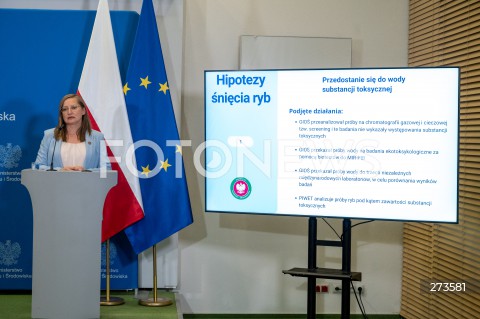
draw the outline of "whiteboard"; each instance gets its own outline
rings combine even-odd
[[[351,55],[352,39],[348,38],[305,37],[277,36],[265,36],[245,35],[241,37],[240,60],[240,69],[246,70],[255,69],[302,69],[335,68],[351,68]]]

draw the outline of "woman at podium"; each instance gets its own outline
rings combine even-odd
[[[58,111],[58,125],[54,128],[49,129],[44,132],[44,136],[41,142],[35,163],[40,169],[48,170],[81,171],[98,170],[103,166],[107,169],[112,169],[106,153],[106,145],[104,141],[104,137],[102,133],[92,129],[87,111],[86,106],[81,96],[74,94],[67,94],[60,100]]]

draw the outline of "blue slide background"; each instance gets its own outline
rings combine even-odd
[[[245,73],[241,71],[210,72],[205,73],[206,89],[205,117],[206,123],[206,141],[214,141],[223,145],[224,149],[231,157],[231,166],[227,163],[225,154],[222,153],[221,163],[216,163],[219,172],[226,168],[226,173],[216,178],[206,178],[206,210],[214,212],[251,212],[257,209],[259,213],[275,213],[277,209],[277,155],[276,135],[277,127],[277,82],[276,71],[259,71],[256,75],[267,78],[262,88],[257,85],[233,85],[229,87],[224,85],[218,90],[216,77],[224,74],[233,77],[242,77]],[[228,144],[228,137],[250,137],[253,145],[247,149],[263,164],[256,166],[251,159],[245,158],[243,163],[239,163],[237,156],[238,150]],[[239,200],[233,196],[231,191],[232,181],[238,178],[246,178],[251,184],[251,193],[247,198]],[[251,98],[249,103],[212,103],[212,95],[247,95]],[[220,149],[216,147],[206,147],[206,166],[215,161],[215,157]],[[269,101],[260,105],[253,102],[253,94],[263,96],[263,94],[269,95]],[[265,162],[269,176],[262,170]],[[215,169],[208,167],[209,172],[218,173]],[[270,156],[268,163],[266,154],[269,148]],[[264,141],[269,142],[268,146],[264,146]],[[229,207],[229,211],[225,211],[223,207]]]
[[[35,158],[44,130],[56,126],[58,101],[67,93],[76,93],[95,17],[96,11],[30,10],[0,9],[0,192],[0,289],[31,289],[32,235],[33,224],[30,197],[26,189],[20,182],[20,171],[30,167]],[[111,281],[111,289],[137,288],[137,259],[123,233],[112,238],[111,269],[117,277]],[[111,11],[111,17],[120,69],[123,78],[126,73],[139,15],[135,12]],[[66,191],[75,192],[74,188]],[[106,280],[102,280],[103,287]],[[103,260],[102,267],[106,266]]]

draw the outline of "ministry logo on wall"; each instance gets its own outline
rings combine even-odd
[[[242,177],[238,177],[233,180],[230,187],[232,195],[236,198],[242,200],[247,198],[251,193],[251,185],[248,179]]]
[[[12,143],[7,143],[7,145],[0,145],[0,167],[8,169],[18,167],[19,162],[22,156],[22,151],[19,145],[14,145],[13,147]]]
[[[110,263],[110,267],[114,265],[115,264],[118,257],[117,248],[117,246],[112,242],[114,241],[110,240],[109,245],[109,253]],[[102,267],[106,267],[106,255],[107,251],[106,246],[107,246],[106,242],[102,243],[101,252],[101,265]]]
[[[19,243],[17,242],[13,242],[12,244],[11,240],[8,240],[4,242],[0,242],[0,265],[9,266],[17,264],[19,258],[21,254],[21,247]]]

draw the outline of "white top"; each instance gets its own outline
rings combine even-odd
[[[71,143],[63,142],[61,149],[61,155],[63,166],[83,166],[86,155],[86,147],[85,142],[77,143]]]

